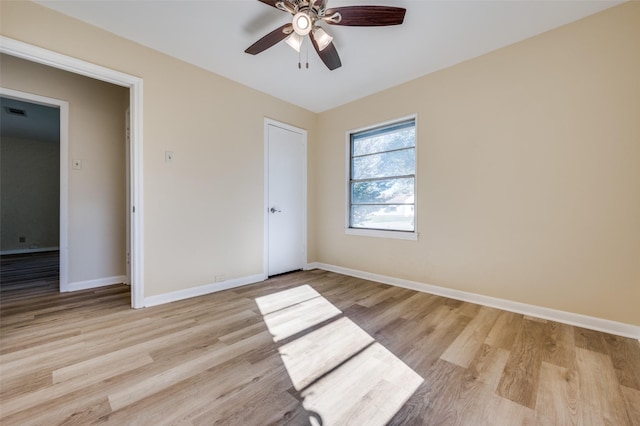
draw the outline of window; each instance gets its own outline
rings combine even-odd
[[[349,174],[348,197],[349,204],[347,233],[389,236],[415,238],[416,142],[416,118],[411,118],[376,127],[349,133]],[[375,232],[357,232],[362,230]]]

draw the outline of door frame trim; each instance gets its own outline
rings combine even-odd
[[[302,202],[303,222],[303,242],[304,250],[302,267],[305,267],[308,261],[307,238],[307,175],[308,171],[307,146],[308,134],[307,130],[287,124],[265,117],[264,120],[264,204],[263,213],[264,217],[263,260],[263,278],[266,280],[269,276],[269,127],[270,125],[297,133],[302,136],[304,162],[303,167],[303,198]]]
[[[131,179],[130,186],[131,192],[132,210],[129,214],[131,219],[131,266],[132,270],[131,285],[131,307],[136,308],[144,308],[144,245],[143,174],[143,82],[142,78],[131,75],[26,43],[0,35],[0,53],[6,54],[67,71],[128,88],[130,93],[131,127]],[[68,211],[63,220],[61,213],[61,222],[68,219]]]

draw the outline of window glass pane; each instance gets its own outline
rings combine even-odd
[[[352,220],[351,227],[356,228],[361,228],[387,230],[414,231],[414,205],[389,205],[381,206],[359,205],[355,205],[351,207],[351,216]]]
[[[375,133],[371,136],[371,132],[364,132],[360,134],[353,135],[353,150],[352,155],[356,156],[415,146],[415,128],[411,121],[411,127],[405,128],[388,133]]]
[[[411,175],[415,173],[415,148],[411,148],[386,153],[376,154],[353,158],[352,163],[352,179],[354,180],[395,176]]]
[[[369,181],[357,182],[352,183],[351,192],[352,204],[361,204],[366,203],[370,204],[381,203],[393,204],[414,203],[414,178],[405,178],[401,179],[393,179]]]
[[[386,230],[415,232],[415,210],[416,138],[415,119],[412,118],[386,125],[374,127],[366,130],[351,134],[349,140],[350,147],[349,194],[349,227],[356,229]]]

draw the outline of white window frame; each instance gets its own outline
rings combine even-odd
[[[408,240],[417,240],[419,235],[418,228],[418,145],[418,117],[416,113],[410,115],[391,120],[361,128],[347,131],[345,136],[346,140],[345,172],[345,234],[350,235],[385,238]],[[393,125],[407,120],[414,120],[415,126],[415,156],[416,160],[415,169],[414,194],[414,231],[388,230],[353,228],[350,225],[350,212],[351,208],[350,189],[351,163],[351,138],[353,134]]]

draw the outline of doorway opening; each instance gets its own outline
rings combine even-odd
[[[67,150],[68,138],[67,129],[68,105],[65,101],[24,93],[2,88],[0,100],[2,120],[0,126],[1,148],[1,217],[2,239],[0,246],[2,257],[2,290],[7,291],[19,286],[37,286],[62,290],[59,283],[66,282],[68,261],[67,252],[59,247],[66,247],[66,223],[61,218],[66,216],[65,206],[62,202],[67,192],[61,160]]]
[[[129,241],[131,249],[130,253],[131,273],[131,307],[136,308],[144,308],[143,255],[143,211],[142,176],[142,79],[97,65],[8,38],[0,35],[0,53],[2,53],[88,77],[129,88],[130,122],[130,168],[131,172],[129,184],[130,196],[130,209],[127,213],[131,224],[131,229]],[[61,202],[60,219],[60,283],[62,292],[69,289],[63,287],[63,283],[68,283],[68,275],[64,276],[64,270],[63,263],[65,259],[63,254],[68,248],[63,231],[68,225],[68,212],[64,210]],[[61,179],[65,178],[63,174],[69,171],[69,158],[61,155],[60,162]],[[61,199],[69,196],[61,184]],[[11,90],[2,88],[3,95],[11,96]],[[60,124],[67,127],[68,118]],[[61,119],[64,112],[61,106]],[[61,149],[64,141],[61,137]]]
[[[2,210],[0,226],[2,236],[0,254],[5,255],[57,251],[59,247],[59,193],[60,111],[58,107],[32,103],[0,96],[0,172],[1,198],[0,205]]]
[[[3,293],[18,287],[33,287],[58,290],[59,274],[59,202],[60,198],[59,173],[60,141],[60,105],[51,106],[0,96],[0,232],[1,276],[1,289]]]

